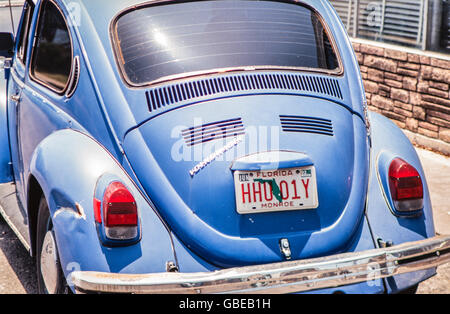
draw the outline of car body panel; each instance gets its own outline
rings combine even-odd
[[[63,270],[68,274],[76,268],[93,270],[102,269],[107,272],[128,273],[147,271],[156,272],[165,272],[167,261],[176,261],[169,232],[147,200],[136,187],[124,170],[110,154],[97,142],[91,138],[77,131],[71,130],[62,130],[53,133],[39,144],[30,164],[31,171],[42,189],[48,203],[55,230],[57,245],[59,249]],[[106,175],[112,176],[125,183],[135,198],[139,208],[141,227],[145,232],[145,236],[136,244],[121,248],[111,248],[103,246],[99,240],[94,219],[93,194],[99,178]],[[63,151],[59,150],[68,140],[72,144]],[[68,163],[73,166],[67,168]]]
[[[1,126],[0,135],[0,170],[0,183],[3,183],[12,181],[13,177],[11,165],[11,158],[9,137],[8,133],[7,114],[7,101],[8,95],[7,88],[7,84],[10,74],[10,69],[0,69],[0,128]]]
[[[392,122],[386,118],[376,113],[369,113],[372,129],[372,142],[373,144],[371,160],[371,178],[369,182],[369,196],[367,214],[375,240],[380,239],[385,242],[390,242],[394,245],[412,241],[416,241],[431,237],[435,235],[434,224],[432,214],[432,208],[427,183],[423,179],[424,195],[424,208],[418,216],[407,218],[394,215],[392,209],[390,209],[383,192],[383,186],[380,181],[379,168],[378,164],[384,160],[389,161],[396,157],[400,157],[415,167],[420,174],[422,178],[426,178],[422,166],[415,150],[403,132]],[[412,285],[411,283],[426,279],[436,272],[432,269],[415,274],[402,275],[387,279],[387,288],[389,292],[393,292],[400,291]],[[395,141],[387,141],[386,138],[395,138]],[[386,166],[381,168],[387,171]]]

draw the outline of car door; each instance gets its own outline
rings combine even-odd
[[[40,1],[36,22],[36,26],[33,35],[34,41],[31,50],[26,81],[21,97],[19,124],[20,144],[19,158],[22,160],[23,190],[21,197],[26,200],[27,185],[30,174],[30,164],[37,146],[49,135],[59,129],[66,128],[68,123],[62,107],[67,105],[68,98],[66,92],[71,77],[72,69],[73,47],[68,25],[63,12],[54,1]]]
[[[8,104],[8,126],[11,143],[11,151],[14,176],[17,187],[21,186],[21,178],[20,180],[22,164],[19,157],[20,155],[20,143],[19,124],[18,118],[20,110],[20,106],[22,98],[22,92],[25,84],[26,66],[28,59],[27,51],[29,46],[29,37],[34,9],[34,4],[26,2],[24,8],[18,36],[16,42],[16,51],[13,64],[11,77],[8,94],[9,95]]]
[[[72,64],[72,44],[67,23],[61,10],[53,1],[42,1],[34,8],[28,3],[26,7],[32,8],[29,14],[30,25],[24,37],[28,38],[29,42],[24,41],[25,49],[28,53],[23,61],[16,61],[12,72],[14,83],[10,85],[9,121],[12,160],[15,184],[19,202],[24,206],[18,206],[26,209],[27,201],[27,184],[30,173],[30,162],[37,145],[46,137],[56,130],[65,127],[61,119],[62,115],[56,105],[64,102],[66,98],[65,91],[70,79]],[[18,48],[17,59],[20,55],[20,43]],[[25,223],[27,214],[23,213]],[[31,18],[34,12],[36,12],[35,17]]]
[[[16,191],[19,196],[17,199],[22,200],[21,196],[23,193],[23,165],[21,157],[21,135],[19,126],[20,122],[19,120],[23,98],[23,89],[25,88],[26,72],[29,56],[29,44],[32,39],[31,33],[35,8],[34,4],[28,0],[24,5],[24,9],[19,27],[14,58],[8,88],[8,104],[7,108],[9,137],[12,166]],[[28,227],[27,216],[20,200],[17,206],[4,206],[5,212],[23,237],[28,240]],[[16,201],[12,200],[12,205],[16,205]]]

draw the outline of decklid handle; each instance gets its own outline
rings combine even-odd
[[[309,156],[304,153],[291,151],[269,151],[267,152],[261,152],[249,155],[236,159],[231,166],[231,170],[251,171],[272,170],[290,168],[309,166],[315,165]]]

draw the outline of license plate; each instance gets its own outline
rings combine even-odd
[[[314,166],[297,168],[282,169],[267,171],[234,171],[234,178],[237,213],[242,214],[281,211],[311,209],[318,207],[318,203],[316,175]]]

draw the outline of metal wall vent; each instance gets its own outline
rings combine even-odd
[[[281,126],[283,131],[288,132],[313,133],[332,136],[334,135],[332,121],[327,119],[311,117],[300,116],[296,116],[280,115]]]
[[[155,88],[146,92],[148,107],[151,112],[170,105],[177,103],[191,100],[196,98],[227,93],[251,91],[269,91],[286,90],[300,92],[305,92],[325,95],[343,100],[342,92],[338,80],[333,78],[296,74],[253,73],[253,74],[229,75],[191,81]]]
[[[215,122],[189,128],[182,131],[182,135],[187,145],[190,146],[207,142],[218,139],[230,137],[234,137],[245,134],[245,129],[243,124],[241,118],[233,119]]]

